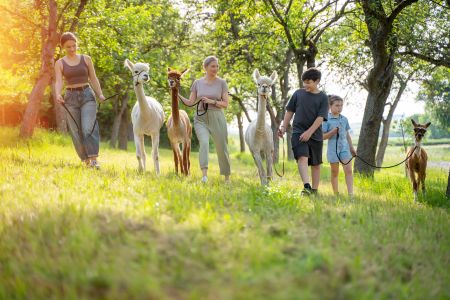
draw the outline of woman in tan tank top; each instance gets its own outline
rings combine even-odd
[[[91,167],[99,169],[99,165],[97,161],[100,140],[98,124],[96,120],[97,106],[94,91],[100,101],[104,101],[105,97],[103,96],[99,81],[95,73],[95,70],[91,58],[86,55],[77,55],[77,39],[73,33],[67,32],[61,35],[61,47],[65,50],[66,55],[55,63],[55,78],[56,102],[64,105],[71,114],[66,113],[67,124],[77,153],[81,160]],[[61,94],[63,86],[63,77],[65,81],[66,90],[64,98]]]

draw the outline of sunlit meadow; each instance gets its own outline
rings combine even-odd
[[[78,161],[69,138],[40,130],[31,141],[17,140],[17,129],[0,128],[0,299],[325,299],[449,299],[449,203],[444,194],[447,177],[447,170],[437,167],[428,169],[428,195],[420,197],[419,203],[413,203],[410,185],[402,166],[377,172],[374,179],[355,178],[356,196],[353,200],[333,196],[329,179],[329,167],[324,163],[319,197],[305,198],[300,196],[300,183],[294,162],[288,162],[285,178],[276,178],[268,188],[261,188],[250,154],[232,154],[233,175],[231,185],[224,185],[218,174],[216,156],[211,154],[210,182],[205,185],[200,183],[197,153],[192,153],[192,176],[185,178],[174,175],[171,151],[161,148],[162,176],[153,175],[152,164],[145,174],[136,173],[137,162],[133,151],[110,150],[104,143],[101,148],[102,170],[85,169]],[[429,146],[430,160],[449,161],[448,146]],[[401,159],[403,155],[400,147],[390,147],[386,164]],[[343,177],[341,173],[341,194],[345,196]]]

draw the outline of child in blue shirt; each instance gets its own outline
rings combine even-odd
[[[352,156],[356,156],[356,152],[352,144],[352,140],[349,133],[350,127],[347,118],[341,114],[343,107],[343,100],[340,96],[333,95],[328,96],[329,102],[329,107],[330,111],[328,115],[327,121],[322,123],[323,138],[328,139],[327,156],[331,169],[331,180],[333,191],[337,196],[338,192],[338,185],[339,163],[341,160],[343,166],[348,193],[351,198],[353,195],[353,182],[352,165],[351,163],[345,164],[351,160]],[[339,139],[337,139],[337,133],[339,133]],[[336,151],[336,142],[337,144],[337,154]]]

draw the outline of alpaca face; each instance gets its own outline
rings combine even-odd
[[[411,120],[414,127],[415,138],[417,142],[421,142],[421,141],[425,134],[427,130],[427,129],[431,123],[432,122],[429,122],[425,124],[420,124],[416,123],[412,118]]]
[[[149,80],[149,65],[145,63],[138,63],[134,64],[126,58],[125,62],[125,66],[128,67],[132,74],[135,85],[139,84],[143,84]]]
[[[277,78],[277,74],[275,70],[270,77],[265,76],[261,76],[257,68],[254,72],[253,74],[253,78],[256,84],[257,84],[257,88],[258,94],[267,97],[271,94],[272,90],[272,86],[273,86]]]
[[[188,69],[186,69],[181,72],[178,71],[170,68],[168,68],[168,79],[169,85],[171,89],[178,88],[180,85],[181,78],[190,70]]]

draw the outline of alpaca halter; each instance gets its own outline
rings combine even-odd
[[[137,86],[141,83],[138,81],[138,79],[141,73],[146,71],[147,70],[143,70],[139,72],[140,73],[135,74],[132,76],[134,80],[135,75],[136,77],[137,75],[136,83],[135,81],[135,86]]]

